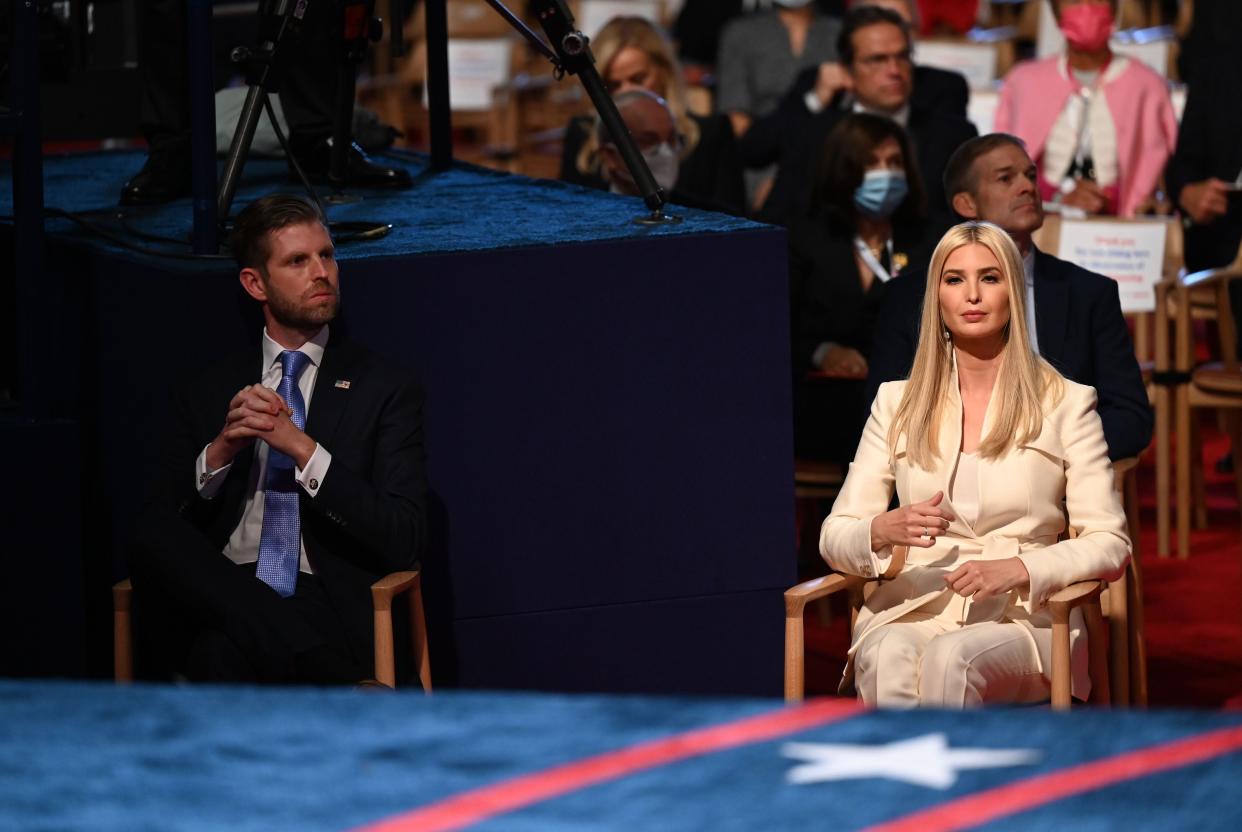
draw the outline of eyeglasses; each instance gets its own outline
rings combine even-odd
[[[877,71],[887,66],[890,62],[894,62],[899,66],[906,66],[912,64],[912,50],[906,49],[900,52],[890,53],[881,53],[856,59],[856,63],[866,71]]]

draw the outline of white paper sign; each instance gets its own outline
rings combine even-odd
[[[602,27],[611,19],[618,16],[639,16],[659,25],[659,0],[582,0],[576,22],[579,29],[590,38],[594,38]]]
[[[1118,282],[1122,310],[1127,313],[1155,311],[1154,286],[1162,277],[1167,226],[1165,222],[1131,221],[1063,220],[1060,232],[1059,256],[1088,270],[1109,276]]]
[[[983,89],[990,88],[996,79],[997,48],[995,44],[922,40],[917,45],[915,59],[917,63],[960,73],[966,78],[968,85],[971,89]]]
[[[493,106],[494,89],[508,81],[510,76],[512,42],[507,39],[450,39],[448,43],[449,92],[450,106],[453,111],[473,111],[490,110]]]

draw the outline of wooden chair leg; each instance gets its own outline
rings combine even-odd
[[[1131,677],[1130,632],[1131,628],[1127,581],[1124,577],[1109,584],[1108,595],[1109,669],[1108,675],[1111,683],[1110,695],[1113,702],[1125,706],[1132,704],[1130,682]]]
[[[1113,700],[1111,695],[1107,652],[1103,643],[1106,632],[1098,599],[1083,606],[1083,611],[1088,638],[1089,662],[1093,685],[1091,696],[1092,702],[1105,705],[1111,704]]]
[[[1163,558],[1170,556],[1170,504],[1171,466],[1170,462],[1171,396],[1169,388],[1165,385],[1156,385],[1156,489],[1157,511],[1157,556]]]
[[[425,691],[431,692],[431,678],[427,637],[421,591],[421,577],[418,571],[404,571],[389,574],[371,586],[374,615],[374,655],[376,680],[393,688],[396,684],[394,639],[392,621],[392,604],[395,596],[406,592],[410,594],[411,633],[414,645],[415,660],[419,670],[420,681]]]
[[[423,601],[421,590],[421,580],[411,591],[409,608],[415,665],[417,666],[420,683],[425,693],[432,693],[432,681],[428,638]]]
[[[1189,390],[1185,384],[1178,388],[1176,396],[1177,476],[1176,508],[1177,522],[1177,552],[1179,558],[1186,559],[1189,555],[1189,541],[1191,501],[1191,470],[1193,463],[1193,446],[1189,397]]]
[[[1068,710],[1072,703],[1072,687],[1069,636],[1068,609],[1054,610],[1052,629],[1052,674],[1051,705],[1054,710]]]
[[[805,659],[804,624],[805,602],[800,599],[793,599],[786,597],[784,676],[784,697],[786,702],[799,702],[803,700],[805,692]]]
[[[112,587],[113,603],[114,645],[114,678],[117,683],[130,683],[133,679],[133,645],[131,612],[132,608],[132,585],[130,579],[124,579]]]
[[[1136,707],[1146,707],[1148,702],[1147,663],[1144,634],[1145,630],[1141,564],[1137,557],[1133,557],[1129,569],[1129,579],[1126,584],[1129,616],[1129,630],[1127,634],[1129,645],[1130,692],[1131,704]]]

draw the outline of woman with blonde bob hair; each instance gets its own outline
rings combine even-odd
[[[858,615],[843,690],[853,683],[865,704],[883,707],[948,707],[1044,700],[1050,694],[1051,620],[1045,604],[1053,593],[1079,580],[1119,577],[1128,560],[1130,545],[1092,388],[1067,380],[1032,350],[1027,330],[1025,274],[1017,247],[1004,231],[990,223],[970,222],[950,228],[934,251],[928,272],[918,346],[910,379],[881,385],[846,481],[821,531],[820,554],[840,573],[883,578]],[[1071,639],[1074,696],[1089,696],[1085,634],[1080,617],[1073,620]],[[889,511],[895,487],[900,507]],[[1069,525],[1076,536],[1061,540]]]
[[[677,148],[640,148],[658,182],[665,168],[675,181],[659,183],[667,190],[698,206],[739,213],[744,209],[745,197],[742,173],[731,125],[725,116],[699,116],[689,111],[683,72],[664,33],[650,21],[638,16],[618,16],[603,26],[590,44],[599,72],[611,96],[634,90],[646,90],[663,99],[673,117],[679,139]],[[560,175],[562,180],[601,189],[609,188],[601,174],[602,160],[593,116],[575,117],[566,128]]]

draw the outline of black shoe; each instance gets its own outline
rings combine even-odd
[[[120,197],[120,205],[149,205],[166,203],[191,194],[192,190],[190,165],[188,157],[175,152],[161,152],[152,150],[142,169],[123,186]]]
[[[362,187],[401,189],[412,187],[412,179],[405,169],[397,167],[387,167],[373,162],[355,142],[350,144],[343,178],[338,180],[329,176],[332,150],[332,138],[326,138],[300,148],[294,142],[294,154],[309,178],[316,184],[326,183],[336,187]],[[296,181],[296,173],[290,168],[290,177]]]

